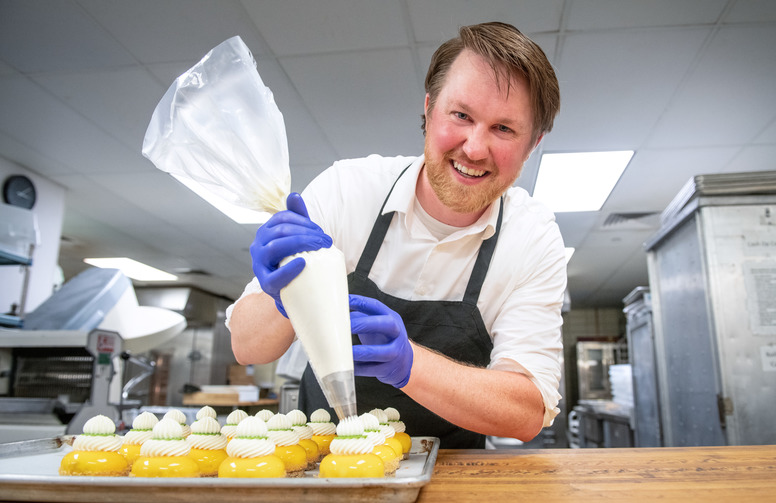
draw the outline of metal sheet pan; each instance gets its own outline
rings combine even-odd
[[[57,475],[60,461],[70,450],[71,437],[62,437],[0,444],[0,501],[64,502],[181,502],[189,503],[248,502],[265,501],[298,503],[303,501],[322,502],[414,502],[423,486],[429,482],[435,465],[439,447],[439,439],[434,437],[412,437],[412,447],[409,459],[402,461],[395,477],[380,479],[350,479],[319,478],[317,470],[306,472],[305,478],[265,479],[172,478],[162,479],[123,477],[67,477]]]

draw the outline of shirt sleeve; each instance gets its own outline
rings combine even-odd
[[[561,397],[558,391],[561,373],[562,337],[561,333],[562,319],[561,311],[566,284],[566,269],[564,247],[560,233],[553,221],[548,221],[533,227],[533,233],[521,233],[523,252],[514,247],[505,267],[511,267],[516,274],[499,276],[513,278],[500,284],[505,296],[491,298],[494,304],[483,309],[496,310],[490,330],[494,345],[489,368],[525,374],[536,386],[542,395],[545,409],[543,426],[550,426],[560,410],[557,406]]]

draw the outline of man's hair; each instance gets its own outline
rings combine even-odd
[[[464,49],[468,49],[488,61],[498,82],[501,77],[508,76],[507,87],[512,76],[520,76],[526,79],[529,86],[533,116],[533,138],[538,139],[541,134],[548,132],[552,129],[554,119],[560,109],[560,98],[559,85],[553,68],[542,49],[512,25],[499,22],[491,22],[461,27],[458,36],[442,44],[433,55],[425,80],[425,89],[429,96],[429,112],[433,109],[449,70],[455,60]],[[422,129],[425,135],[426,122],[425,115],[422,115]]]

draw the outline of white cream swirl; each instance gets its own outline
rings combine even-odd
[[[89,435],[107,435],[114,434],[116,428],[113,420],[103,415],[98,415],[87,420],[83,427],[83,433]]]
[[[122,438],[114,434],[103,435],[83,434],[77,436],[73,443],[73,450],[78,451],[112,451],[116,452],[120,450],[123,443]]]
[[[383,410],[385,414],[388,421],[399,421],[400,419],[400,414],[398,410],[393,407],[389,407]]]
[[[188,455],[190,451],[190,447],[183,438],[183,427],[173,419],[169,418],[164,418],[153,427],[153,437],[142,444],[140,451],[140,455],[146,457],[175,456],[184,456]]]
[[[141,445],[146,441],[152,438],[152,430],[140,430],[132,429],[123,436],[123,443],[133,445]]]
[[[282,446],[295,445],[299,443],[300,438],[299,434],[295,432],[288,417],[283,414],[276,414],[271,417],[267,423],[268,433],[269,438],[274,442],[276,446]]]
[[[266,422],[268,422],[275,414],[271,411],[267,409],[263,409],[261,410],[254,415],[258,417]]]
[[[381,430],[381,426],[376,416],[370,413],[365,413],[358,417],[361,421],[366,435],[373,440],[375,445],[379,445],[385,443],[386,438],[384,434]]]
[[[196,421],[191,425],[192,433],[186,440],[191,448],[215,450],[224,449],[228,442],[228,438],[221,433],[219,424],[217,420],[211,417],[206,416]]]
[[[159,420],[155,415],[147,411],[144,411],[133,419],[132,429],[123,436],[123,444],[128,444],[139,445],[152,438],[152,430]]]
[[[400,414],[396,408],[389,407],[384,410],[388,424],[394,428],[395,432],[401,433],[406,431],[406,427],[403,421],[400,420]]]
[[[375,445],[372,440],[365,435],[363,425],[361,419],[357,416],[351,416],[345,418],[337,424],[336,431],[337,436],[333,439],[330,445],[330,452],[337,455],[367,454],[373,451]]]
[[[266,423],[260,418],[253,416],[248,416],[240,422],[236,429],[237,437],[231,440],[227,446],[227,453],[229,457],[249,458],[265,456],[275,453],[275,445],[268,437],[268,432]]]
[[[215,410],[211,407],[206,405],[199,410],[196,415],[196,419],[199,420],[205,417],[209,417],[217,420],[217,414]]]
[[[89,419],[84,425],[82,434],[77,436],[73,443],[73,449],[77,451],[119,451],[123,442],[122,438],[115,434],[115,424],[111,419],[103,415],[98,415]]]
[[[300,436],[300,439],[309,439],[313,436],[313,431],[311,427],[307,425],[307,419],[305,414],[301,410],[295,409],[288,412],[286,416],[291,422],[293,430]]]
[[[385,436],[385,438],[390,438],[394,437],[396,432],[390,424],[389,426],[387,414],[381,409],[372,409],[369,413],[377,417],[379,421],[380,426],[380,430]]]
[[[155,425],[160,421],[155,414],[145,411],[135,417],[133,421],[132,428],[139,430],[152,430]]]
[[[306,425],[307,421],[306,415],[302,411],[298,409],[294,409],[285,414],[293,426],[302,426]]]
[[[184,413],[177,409],[170,409],[163,417],[163,419],[171,419],[175,421],[181,425],[182,429],[182,433],[184,438],[191,434],[191,428],[187,425],[187,421],[186,417]]]
[[[238,424],[243,420],[248,417],[248,414],[244,411],[240,409],[236,409],[227,416],[226,420],[226,424],[221,428],[221,433],[229,438],[234,438],[236,435],[236,429]]]
[[[327,410],[323,409],[316,409],[310,416],[310,422],[330,422],[331,418],[330,414]]]
[[[324,409],[318,409],[310,415],[310,420],[307,425],[313,429],[313,435],[317,435],[321,436],[326,435],[336,435],[336,425],[331,420],[329,412]]]

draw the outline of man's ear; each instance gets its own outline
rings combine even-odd
[[[538,138],[532,150],[535,150],[538,146],[543,138],[545,133],[542,133]]]

